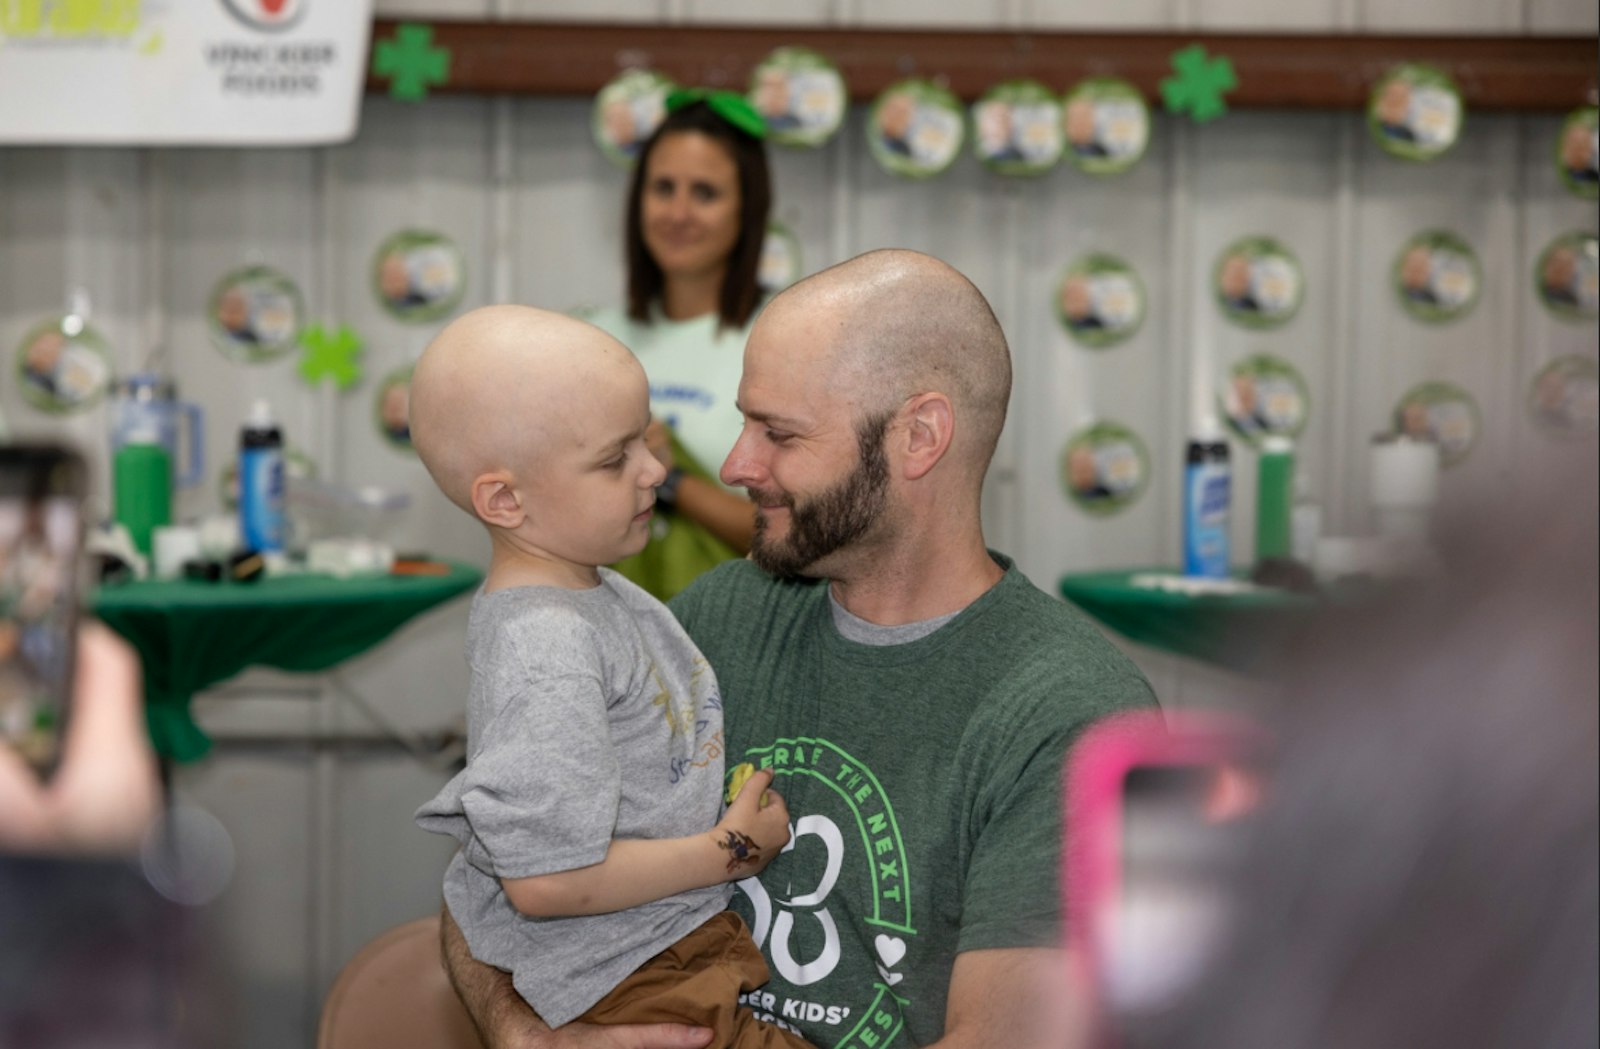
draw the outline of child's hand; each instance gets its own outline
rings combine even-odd
[[[756,770],[753,764],[746,762],[735,766],[728,774],[728,783],[725,791],[724,804],[731,805],[738,796],[747,781],[754,775]],[[763,806],[767,803],[768,798],[764,795],[759,803]]]
[[[789,841],[789,819],[786,805],[778,792],[769,789],[773,776],[772,770],[762,770],[749,777],[713,832],[717,845],[727,853],[727,880],[735,880],[759,873]]]

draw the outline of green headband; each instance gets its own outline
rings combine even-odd
[[[703,102],[718,116],[741,131],[759,140],[766,139],[767,127],[764,119],[744,95],[728,90],[718,90],[703,88],[678,88],[668,94],[665,101],[665,109],[670,113],[697,102]]]

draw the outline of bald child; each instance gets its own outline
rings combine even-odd
[[[627,349],[595,327],[558,314],[521,306],[494,306],[467,313],[442,331],[418,361],[411,383],[412,440],[431,476],[448,499],[481,522],[490,537],[491,563],[468,616],[468,754],[465,768],[415,814],[422,828],[455,837],[462,845],[444,875],[444,900],[476,959],[509,972],[517,991],[548,1024],[681,1022],[713,1028],[715,1046],[806,1046],[798,1037],[756,1020],[737,995],[767,982],[767,968],[741,920],[727,909],[734,880],[758,873],[788,841],[788,815],[766,772],[758,773],[723,813],[724,747],[720,693],[711,668],[663,604],[604,566],[640,551],[647,539],[656,487],[666,472],[644,442],[650,415],[645,372]]]

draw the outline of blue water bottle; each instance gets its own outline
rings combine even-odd
[[[1231,495],[1231,475],[1228,445],[1213,422],[1202,425],[1187,445],[1183,510],[1184,516],[1184,571],[1186,575],[1224,579],[1229,573],[1229,515]]]
[[[285,541],[285,482],[282,434],[266,401],[257,399],[241,432],[239,467],[239,508],[242,541],[247,548],[263,553],[283,550]]]

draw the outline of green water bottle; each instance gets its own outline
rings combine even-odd
[[[1258,564],[1266,560],[1287,558],[1291,555],[1292,537],[1292,511],[1294,491],[1294,447],[1290,438],[1274,435],[1262,439],[1258,467],[1257,509],[1256,520],[1256,560]]]
[[[112,465],[114,519],[128,529],[135,547],[148,557],[152,551],[152,533],[154,528],[171,523],[172,466],[169,454],[154,433],[135,432],[114,453]]]

